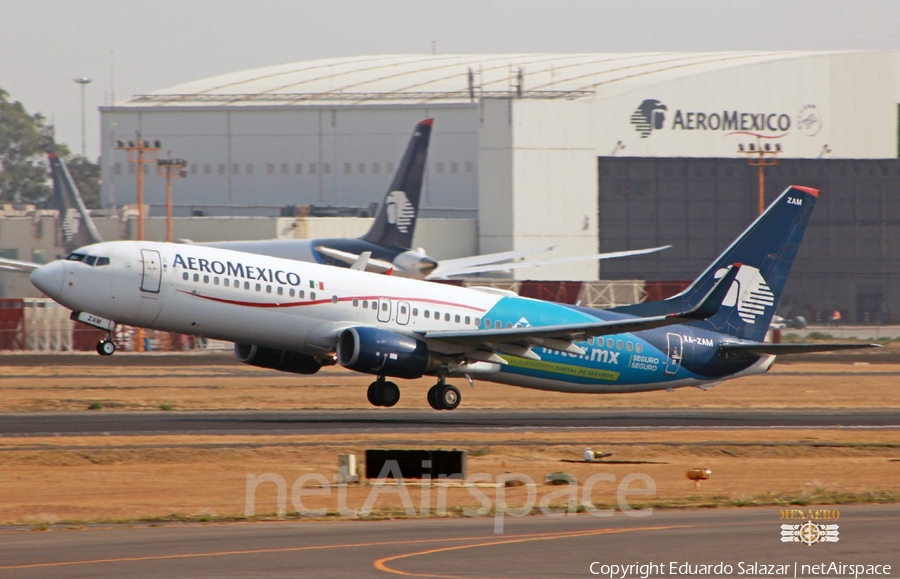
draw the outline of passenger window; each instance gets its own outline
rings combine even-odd
[[[249,290],[250,288],[250,283],[247,281],[245,281],[244,284],[244,288],[245,290]]]
[[[635,347],[636,349],[636,353],[640,354],[641,352],[642,354],[642,344],[638,343],[637,343]]]
[[[267,285],[266,288],[266,293],[271,294],[272,292],[272,287],[271,285]]]
[[[474,321],[474,323],[476,327],[480,327],[481,325],[481,319],[477,317],[476,317]]]
[[[434,311],[434,319],[436,320],[440,320],[440,314],[437,310],[435,313]]]
[[[507,322],[506,324],[506,328],[508,329],[512,328],[512,324],[511,322]]]
[[[281,296],[284,295],[284,289],[282,286],[278,286],[277,289],[277,295]]]
[[[633,350],[633,343],[629,342],[627,342],[626,345],[626,349],[629,353],[630,352]]]
[[[407,307],[404,305],[400,308],[402,316],[403,315],[406,315],[407,311]]]
[[[623,346],[623,341],[621,340],[617,340],[616,343],[616,349],[618,350],[622,350]]]
[[[90,266],[94,266],[97,259],[97,257],[95,256],[88,256],[84,258],[84,263]]]
[[[465,319],[465,324],[468,325],[471,323],[471,319],[470,316],[466,316]]]
[[[352,303],[353,307],[357,307],[359,306],[359,302],[358,298],[354,298],[352,301]]]
[[[412,315],[415,317],[417,317],[419,312],[417,308],[413,308],[412,311]]]
[[[258,292],[260,292],[262,288],[261,284],[257,283],[256,285],[255,283],[255,290]]]
[[[193,273],[193,281],[195,282],[199,282],[199,274],[195,273],[194,275]]]
[[[298,295],[300,299],[303,299],[305,296],[305,291],[303,290],[299,290]]]
[[[96,266],[105,266],[110,264],[110,259],[107,257],[98,257],[96,264]]]
[[[295,296],[295,292],[294,288],[290,288],[289,291],[290,298]]]
[[[486,329],[490,329],[491,325],[491,321],[490,319],[486,319],[485,318],[484,323]]]
[[[315,300],[316,298],[316,294],[315,292],[311,292],[310,295],[310,300]]]
[[[338,297],[337,295],[333,295],[332,298],[332,303],[336,304],[337,302],[338,304]]]
[[[444,318],[445,321],[448,322],[449,322],[451,317],[449,313],[445,313]]]
[[[214,285],[219,285],[220,280],[217,276],[213,278],[213,281]]]
[[[430,311],[428,310],[424,310],[424,317],[426,318],[430,318]]]
[[[189,278],[189,274],[187,272],[183,272],[183,280],[187,281]]]
[[[225,287],[229,287],[230,283],[230,279],[228,278],[224,278],[223,283]]]
[[[208,284],[209,282],[209,277],[208,275],[204,275],[203,278],[203,283]]]
[[[461,319],[460,315],[456,315],[455,318],[454,317],[456,323],[460,323]]]
[[[502,327],[502,322],[498,320],[496,321],[495,322],[495,328],[497,329],[501,329]]]
[[[609,338],[607,338],[606,343],[607,348],[613,348],[613,339]]]
[[[383,302],[381,305],[381,310],[383,311],[387,311],[388,309],[388,304],[387,302]]]

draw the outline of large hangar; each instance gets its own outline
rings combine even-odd
[[[853,287],[852,278],[862,275],[860,254],[839,253],[868,243],[877,229],[881,246],[891,247],[897,183],[883,175],[847,186],[830,187],[839,163],[866,171],[858,162],[882,162],[898,158],[898,52],[751,52],[368,56],[300,62],[223,75],[159,90],[102,108],[104,201],[119,204],[135,202],[134,168],[114,144],[135,138],[135,131],[189,162],[188,179],[177,186],[179,209],[212,215],[307,204],[365,207],[382,195],[413,125],[426,116],[435,119],[422,212],[429,216],[478,218],[478,251],[486,252],[554,245],[565,255],[617,250],[644,244],[674,243],[676,247],[658,256],[602,264],[603,278],[685,279],[698,273],[696,268],[756,217],[756,170],[748,167],[739,146],[768,144],[781,165],[769,169],[768,201],[794,178],[822,188],[829,209],[817,213],[810,236],[823,236],[818,225],[836,219],[827,232],[840,268],[800,255],[786,300],[817,310],[838,307],[855,317],[857,296],[888,301],[900,299],[892,271],[884,267],[891,250],[866,253],[864,288]],[[599,268],[591,262],[517,271],[517,278],[593,280]],[[147,203],[162,206],[162,182],[148,172]],[[875,225],[867,225],[872,203],[881,203]],[[876,196],[865,183],[881,187]]]

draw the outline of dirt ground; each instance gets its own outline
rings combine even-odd
[[[85,410],[92,405],[109,410],[248,410],[371,408],[365,394],[373,378],[332,366],[312,376],[288,374],[234,363],[230,357],[151,357],[146,365],[135,365],[132,358],[124,357],[124,364],[115,357],[98,366],[99,356],[68,358],[64,366],[46,362],[32,365],[4,365],[0,356],[0,412]],[[462,390],[462,408],[582,408],[900,408],[900,363],[882,363],[862,357],[850,362],[832,363],[814,361],[777,364],[766,374],[726,381],[705,391],[693,387],[645,393],[602,395],[545,392],[476,381],[474,390],[462,379],[450,380]],[[399,380],[402,395],[397,408],[427,408],[426,392],[435,379]]]
[[[796,430],[667,430],[446,432],[410,435],[383,433],[320,435],[33,437],[0,437],[0,523],[30,524],[39,529],[49,524],[77,525],[85,522],[188,519],[215,520],[245,517],[248,477],[269,474],[284,482],[287,517],[298,515],[290,491],[300,476],[319,473],[330,481],[337,471],[337,454],[355,453],[361,460],[366,448],[456,448],[468,450],[468,474],[482,473],[491,484],[503,473],[521,473],[537,483],[534,487],[478,487],[494,505],[499,491],[513,508],[525,504],[531,488],[538,500],[553,492],[552,505],[565,506],[564,487],[543,484],[546,474],[561,471],[573,475],[581,486],[594,474],[610,473],[616,480],[598,482],[588,494],[597,506],[617,507],[616,488],[629,474],[645,475],[655,483],[655,493],[629,498],[633,506],[734,506],[758,504],[838,504],[850,502],[895,502],[900,500],[900,431],[893,429],[836,429]],[[162,357],[146,363],[99,364],[86,358],[84,363],[0,364],[0,412],[70,410],[78,411],[192,409],[368,408],[364,392],[371,378],[333,369],[311,377],[285,375],[216,359],[169,363]],[[464,408],[787,408],[898,408],[900,404],[900,364],[856,360],[838,363],[806,362],[777,365],[769,374],[726,382],[706,392],[693,388],[657,393],[603,396],[547,393],[477,382],[474,390],[462,387]],[[463,507],[478,508],[482,505],[475,490],[458,487],[443,489],[406,486],[416,514],[458,514]],[[376,493],[371,517],[404,516],[403,497],[396,487],[374,487],[366,483],[346,487],[346,507],[357,510]],[[263,481],[253,493],[256,516],[277,516],[277,484]],[[306,483],[301,498],[305,509],[325,508],[333,518],[339,507],[338,489],[313,489],[327,494],[307,497],[312,483]],[[400,407],[426,408],[425,393],[431,379],[403,382]],[[711,468],[712,476],[698,489],[684,476],[688,468]],[[584,447],[613,454],[598,464],[579,461]],[[646,480],[631,482],[629,489],[645,488]],[[87,410],[95,402],[102,410]]]

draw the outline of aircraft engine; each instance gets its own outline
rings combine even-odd
[[[322,365],[314,357],[296,352],[267,348],[254,345],[235,343],[234,349],[236,358],[243,363],[260,367],[300,374],[313,374],[319,371]]]
[[[340,333],[337,349],[337,359],[342,366],[355,371],[384,376],[404,378],[417,378],[429,372],[436,371],[440,366],[440,359],[428,350],[427,344],[419,340],[389,331],[368,327],[351,327]]]

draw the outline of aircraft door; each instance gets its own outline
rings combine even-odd
[[[683,356],[683,338],[680,334],[672,333],[667,333],[667,360],[664,372],[667,375],[676,375],[680,367]]]
[[[398,325],[407,325],[410,320],[410,307],[408,302],[399,302],[397,308],[396,321]]]
[[[161,285],[161,261],[159,251],[143,249],[141,251],[142,256],[143,270],[141,288],[143,292],[159,293]]]
[[[378,300],[377,304],[378,309],[377,313],[377,317],[378,321],[383,322],[389,322],[391,318],[391,300],[384,298]]]

